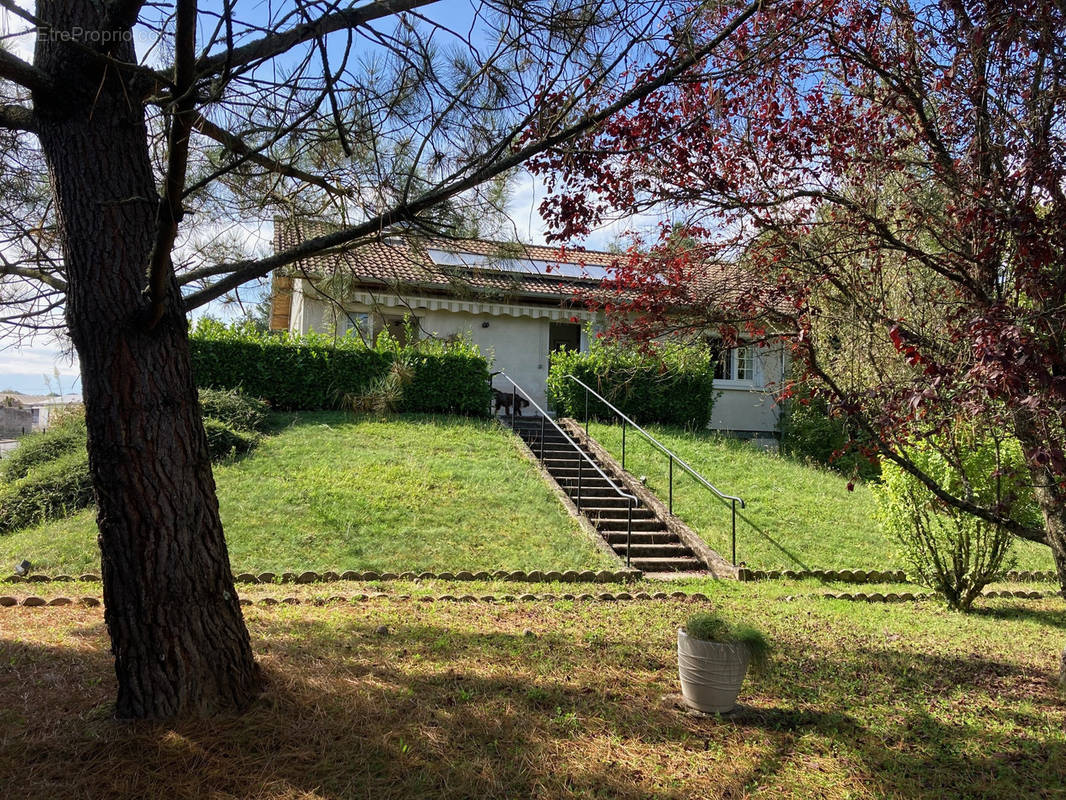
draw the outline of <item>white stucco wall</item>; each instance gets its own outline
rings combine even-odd
[[[756,377],[750,382],[715,380],[716,397],[709,425],[711,429],[727,431],[771,433],[776,432],[781,409],[775,399],[774,390],[782,384],[783,371],[787,364],[785,351],[781,347],[755,348]]]
[[[439,311],[425,311],[420,321],[423,330],[437,337],[456,335],[468,336],[491,362],[490,371],[502,371],[529,393],[533,401],[546,409],[545,388],[548,371],[549,319],[534,319],[530,317],[490,316]],[[502,391],[510,391],[511,385],[500,375],[493,379],[494,386]],[[484,321],[490,323],[488,328],[481,327]]]

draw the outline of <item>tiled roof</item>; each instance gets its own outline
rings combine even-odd
[[[584,264],[600,268],[609,267],[617,256],[597,251],[567,250],[563,260],[557,248],[471,239],[447,239],[387,237],[313,256],[294,263],[292,272],[320,276],[332,274],[338,267],[365,286],[387,286],[399,289],[417,288],[459,295],[532,296],[543,299],[572,300],[577,292],[588,290],[596,285],[597,279],[565,276],[552,272],[550,267],[539,273],[512,271],[490,261],[496,257],[502,261],[517,258],[550,263]],[[305,240],[330,233],[337,228],[325,222],[280,220],[275,220],[274,245],[276,252],[296,245]],[[488,258],[488,263],[450,266],[434,263],[429,250],[439,250]]]
[[[286,270],[291,274],[330,275],[339,270],[366,287],[389,287],[399,292],[417,289],[459,296],[489,297],[502,299],[519,297],[553,301],[573,301],[578,293],[588,295],[599,283],[599,278],[566,276],[547,268],[541,273],[518,272],[506,269],[504,263],[493,263],[491,259],[507,260],[519,258],[550,264],[577,264],[595,268],[598,273],[626,257],[613,253],[569,248],[561,252],[559,248],[473,239],[449,239],[385,237],[315,255],[297,262]],[[686,283],[683,303],[696,305],[730,300],[757,285],[756,279],[740,267],[729,264],[707,264]],[[337,230],[337,226],[319,221],[279,219],[274,224],[274,247],[276,252],[293,247],[302,242]],[[452,266],[437,264],[430,255],[430,249],[490,259],[475,266]]]

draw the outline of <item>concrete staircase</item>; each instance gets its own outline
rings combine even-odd
[[[556,482],[615,552],[623,559],[629,556],[631,566],[644,572],[677,572],[703,570],[707,567],[681,540],[652,509],[638,500],[634,502],[622,497],[579,453],[578,447],[624,491],[624,484],[615,468],[599,459],[586,449],[569,441],[548,422],[537,416],[504,418],[500,421],[506,426],[512,426]],[[629,504],[633,503],[631,522],[629,515]]]

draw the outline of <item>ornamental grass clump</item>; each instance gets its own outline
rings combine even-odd
[[[771,647],[764,634],[756,628],[745,624],[733,623],[712,612],[700,612],[690,616],[686,623],[685,632],[690,638],[703,641],[746,645],[749,651],[751,669],[757,673],[764,673],[769,663]]]

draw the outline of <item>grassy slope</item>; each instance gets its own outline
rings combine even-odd
[[[384,421],[352,418],[338,413],[316,413],[283,418],[291,423],[263,441],[250,457],[214,468],[232,565],[236,571],[293,571],[312,570],[576,569],[609,567],[612,563],[587,541],[531,465],[519,457],[511,440],[486,422],[457,418],[405,417]],[[0,564],[28,558],[43,572],[98,570],[93,512],[87,510],[68,519],[0,537]]]
[[[753,568],[784,569],[902,568],[906,566],[894,541],[882,530],[874,516],[875,502],[871,488],[858,482],[849,493],[846,479],[833,472],[801,464],[763,451],[750,444],[723,438],[710,432],[691,433],[652,426],[651,433],[725,493],[742,497],[749,508],[738,512],[737,535],[737,558]],[[730,510],[679,469],[675,468],[674,511],[728,559],[730,552]],[[636,475],[647,475],[649,488],[667,498],[668,459],[631,431],[627,438],[627,469]],[[1054,569],[1049,549],[1019,540],[1015,549],[1019,569]],[[593,423],[589,432],[618,458],[621,450],[621,428]]]
[[[707,584],[713,606],[762,627],[777,649],[767,677],[745,685],[740,698],[747,709],[730,721],[687,716],[663,696],[678,692],[675,630],[697,606],[682,602],[427,603],[381,600],[343,606],[247,608],[254,647],[270,681],[266,696],[243,716],[169,724],[116,724],[110,717],[115,677],[100,610],[0,608],[0,785],[16,787],[19,798],[86,797],[224,797],[287,800],[298,797],[451,798],[803,798],[830,800],[890,798],[1063,798],[1066,781],[1065,705],[1050,681],[1064,633],[1061,601],[989,601],[986,611],[962,617],[933,604],[865,605],[810,599],[781,603],[774,585]],[[467,586],[456,584],[440,590],[462,595]]]

